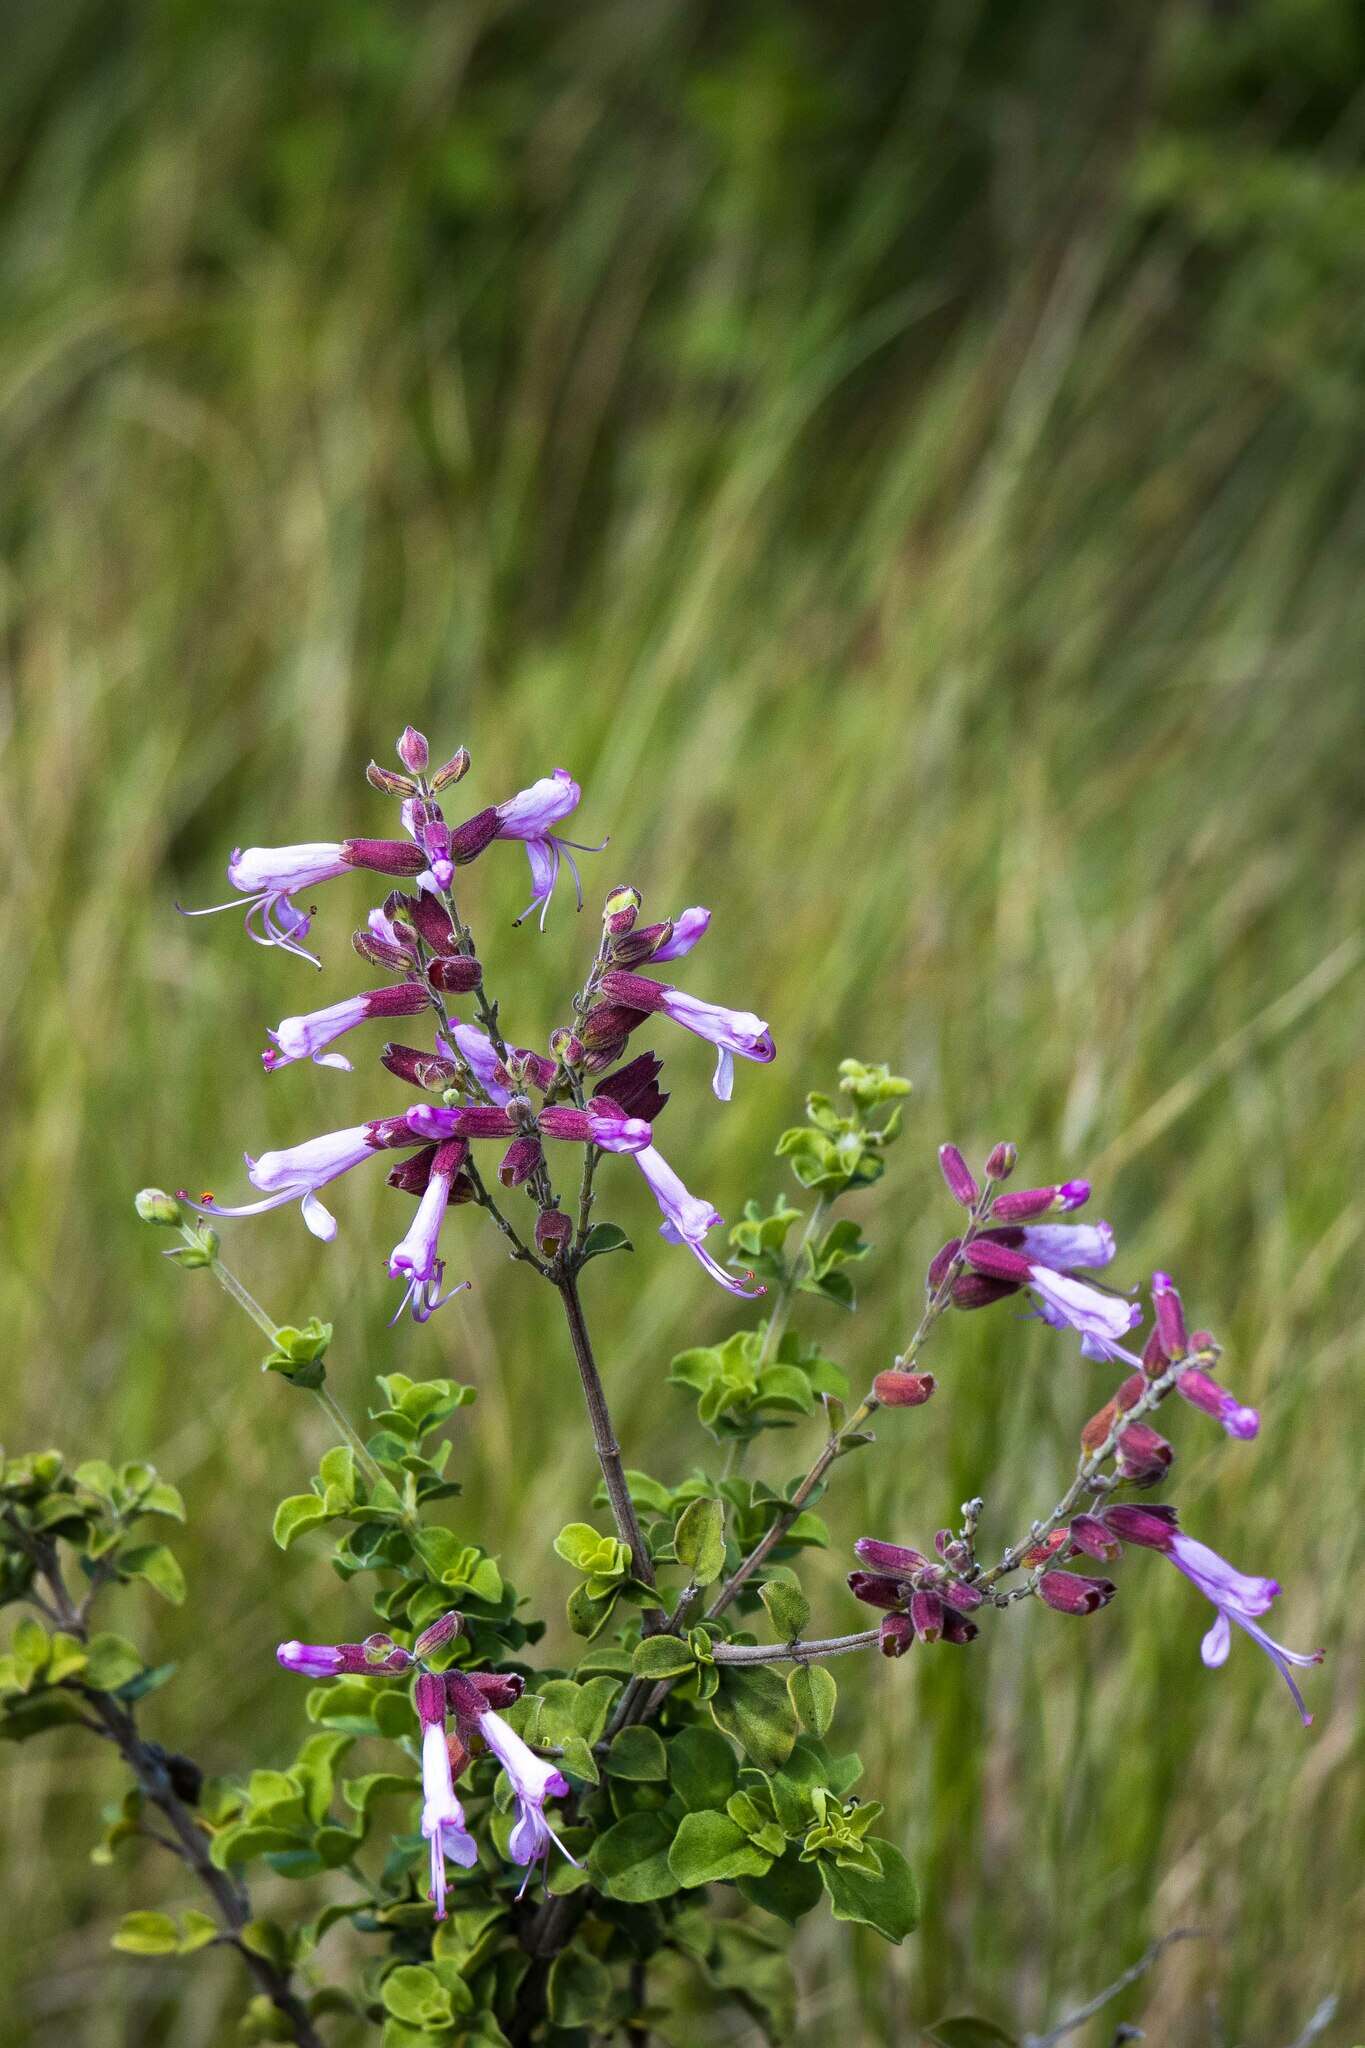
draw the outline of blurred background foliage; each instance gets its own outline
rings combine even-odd
[[[264,1024],[360,985],[345,944],[362,885],[323,892],[327,978],[171,908],[220,899],[230,847],[389,829],[361,771],[408,719],[475,754],[471,807],[564,762],[582,779],[593,891],[629,877],[658,914],[700,900],[718,915],[687,982],[772,1020],[781,1057],[713,1105],[704,1047],[672,1041],[665,1149],[728,1212],[781,1184],[770,1142],[846,1051],[913,1075],[908,1140],[864,1211],[879,1248],[856,1323],[817,1306],[811,1324],[859,1378],[904,1338],[946,1217],[933,1146],[1016,1139],[1028,1179],[1091,1172],[1122,1241],[1122,1278],[1170,1266],[1267,1425],[1252,1448],[1177,1417],[1186,1520],[1242,1564],[1282,1579],[1285,1638],[1329,1645],[1310,1736],[1249,1644],[1206,1674],[1198,1601],[1157,1559],[1129,1558],[1118,1605],[1090,1624],[1021,1611],[972,1649],[847,1674],[843,1706],[928,1900],[923,1933],[893,1955],[830,1924],[803,1950],[801,2039],[909,2043],[947,2005],[1038,2026],[1110,1979],[1159,1931],[1203,1926],[1128,2003],[1154,2041],[1280,2048],[1326,1992],[1343,2000],[1329,2043],[1357,2039],[1362,1982],[1358,1363],[1362,1326],[1360,673],[1365,644],[1365,16],[1353,0],[922,0],[739,0],[473,0],[50,0],[8,13],[0,85],[0,648],[3,729],[4,1439],[154,1459],[191,1500],[190,1604],[155,1626],[184,1670],[147,1719],[216,1769],[275,1760],[299,1729],[300,1697],[270,1655],[279,1637],[345,1635],[347,1594],[300,1550],[280,1560],[267,1521],[323,1444],[312,1405],[255,1371],[258,1344],[208,1284],[163,1267],[129,1200],[143,1181],[237,1187],[239,1155],[393,1107],[387,1076],[257,1070]],[[475,1218],[454,1219],[473,1291],[425,1330],[385,1331],[396,1202],[376,1174],[344,1189],[339,1242],[319,1248],[291,1214],[233,1228],[228,1253],[279,1318],[335,1318],[333,1384],[358,1410],[372,1370],[450,1371],[482,1389],[457,1421],[455,1525],[492,1544],[556,1611],[567,1587],[547,1537],[582,1505],[590,1464],[562,1330]],[[4,1762],[1,1995],[6,2043],[201,2047],[229,2037],[235,1976],[124,1962],[105,1948],[117,1915],[175,1880],[85,1862],[114,1764],[51,1737]],[[832,1527],[922,1540],[976,1490],[999,1539],[1054,1498],[1099,1382],[1065,1347],[1001,1312],[948,1324],[935,1358],[941,1395],[837,1474]],[[635,1175],[603,1178],[640,1251],[592,1270],[588,1290],[629,1462],[681,1471],[701,1450],[667,1359],[736,1325],[736,1306],[654,1238]],[[519,1037],[560,1018],[593,934],[559,901],[545,936],[509,928],[526,895],[521,855],[494,849],[465,892]],[[856,1625],[836,1552],[824,1571],[830,1626]],[[765,1448],[775,1476],[805,1464],[809,1445]]]

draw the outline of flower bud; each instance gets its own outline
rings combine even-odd
[[[371,761],[366,768],[366,776],[371,786],[384,794],[400,798],[406,798],[417,794],[416,786],[408,777],[398,774]]]
[[[430,778],[430,785],[434,792],[438,792],[464,778],[470,766],[470,754],[466,748],[462,747]]]
[[[447,1709],[447,1687],[445,1679],[439,1676],[423,1672],[418,1675],[414,1687],[413,1698],[422,1728],[445,1723]]]
[[[428,964],[427,977],[432,987],[444,993],[461,994],[469,993],[480,986],[482,979],[481,963],[468,955],[435,958]]]
[[[984,1308],[1019,1292],[1019,1283],[992,1277],[982,1273],[974,1272],[960,1275],[952,1284],[952,1303],[954,1307],[965,1310]]]
[[[979,1188],[959,1149],[949,1143],[939,1147],[939,1162],[944,1179],[954,1199],[970,1210],[979,1200]]]
[[[429,764],[429,749],[426,737],[408,724],[396,744],[396,752],[403,765],[411,774],[421,775]]]
[[[975,1622],[949,1609],[944,1613],[942,1629],[942,1641],[958,1645],[964,1645],[976,1639],[979,1634],[979,1627]]]
[[[170,1227],[177,1227],[183,1220],[182,1211],[176,1199],[161,1189],[145,1188],[135,1196],[135,1211],[143,1222]]]
[[[537,1248],[543,1258],[551,1259],[557,1256],[567,1244],[572,1234],[572,1223],[567,1215],[556,1209],[541,1211],[537,1218],[535,1229],[535,1240]]]
[[[424,890],[414,897],[399,897],[395,906],[395,914],[412,927],[433,951],[442,955],[454,955],[457,951],[457,940],[450,916],[436,897]]]
[[[936,1390],[936,1378],[930,1374],[909,1373],[897,1370],[888,1370],[875,1375],[872,1391],[875,1402],[884,1407],[924,1405]]]
[[[1018,1157],[1017,1148],[1010,1142],[1001,1142],[992,1148],[986,1160],[985,1169],[987,1177],[994,1181],[1000,1181],[1008,1178],[1014,1171]]]
[[[548,1041],[551,1054],[569,1070],[575,1070],[582,1066],[585,1052],[584,1044],[571,1028],[560,1026],[552,1032]]]
[[[1178,1525],[1177,1510],[1169,1505],[1159,1504],[1147,1507],[1119,1504],[1105,1508],[1104,1523],[1123,1543],[1162,1550],[1170,1549],[1173,1534]]]
[[[919,1550],[865,1537],[855,1542],[854,1551],[862,1563],[879,1573],[906,1577],[927,1567],[929,1561]]]
[[[902,1604],[903,1586],[899,1580],[875,1572],[855,1571],[848,1575],[847,1582],[854,1597],[866,1604],[886,1610],[894,1610]]]
[[[932,1296],[942,1286],[961,1248],[961,1238],[950,1238],[939,1250],[931,1261],[926,1276],[926,1289]]]
[[[1117,1589],[1113,1582],[1080,1574],[1054,1570],[1045,1572],[1040,1579],[1037,1590],[1044,1603],[1055,1611],[1080,1616],[1095,1612],[1114,1598]]]
[[[1167,1274],[1158,1272],[1153,1275],[1152,1292],[1157,1334],[1168,1359],[1177,1360],[1186,1355],[1189,1345],[1180,1295]]]
[[[973,1612],[982,1605],[984,1597],[977,1587],[965,1581],[945,1578],[936,1589],[944,1605],[961,1613]]]
[[[630,1033],[641,1024],[649,1013],[620,1003],[596,1005],[583,1020],[578,1034],[588,1053],[607,1052],[609,1062],[617,1057]]]
[[[1104,1522],[1093,1515],[1083,1513],[1074,1517],[1069,1526],[1070,1541],[1087,1555],[1099,1561],[1112,1561],[1121,1555],[1121,1546]]]
[[[620,885],[609,893],[605,902],[603,916],[603,928],[610,938],[623,937],[634,929],[642,900],[640,892],[632,886]]]
[[[949,1565],[959,1568],[967,1566],[971,1561],[971,1554],[968,1546],[950,1529],[944,1528],[936,1531],[935,1546],[937,1554]]]
[[[912,1594],[910,1605],[910,1618],[916,1634],[928,1644],[938,1641],[942,1633],[944,1614],[943,1604],[937,1592],[926,1588],[916,1588]]]
[[[413,1647],[413,1654],[419,1658],[425,1657],[452,1640],[463,1631],[464,1623],[463,1616],[457,1611],[452,1610],[445,1613],[427,1627],[417,1638]]]
[[[913,1645],[915,1638],[914,1626],[907,1615],[892,1612],[884,1617],[879,1629],[879,1646],[882,1654],[889,1658],[897,1658],[905,1654]]]
[[[1173,1447],[1153,1429],[1140,1422],[1128,1424],[1116,1447],[1115,1456],[1117,1469],[1122,1476],[1140,1485],[1156,1484],[1164,1477],[1174,1459]]]

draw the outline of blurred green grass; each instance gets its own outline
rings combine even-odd
[[[237,1155],[388,1107],[388,1081],[255,1067],[264,1024],[315,999],[309,971],[171,909],[218,898],[229,847],[385,829],[360,772],[408,719],[475,754],[471,802],[494,801],[560,761],[581,777],[593,889],[629,876],[660,912],[699,900],[718,912],[691,985],[769,1016],[781,1054],[712,1113],[704,1048],[670,1043],[669,1156],[728,1213],[779,1184],[770,1142],[843,1052],[890,1060],[917,1083],[896,1168],[864,1206],[879,1251],[857,1323],[820,1330],[858,1378],[904,1337],[945,1218],[933,1147],[1015,1138],[1029,1175],[1093,1172],[1127,1278],[1170,1265],[1267,1426],[1249,1449],[1177,1418],[1186,1520],[1242,1564],[1282,1579],[1285,1638],[1329,1647],[1310,1737],[1249,1645],[1205,1674],[1196,1601],[1156,1560],[1130,1559],[1119,1604],[1091,1625],[1017,1613],[970,1653],[845,1674],[843,1710],[925,1882],[925,1929],[892,1957],[831,1927],[804,1942],[802,2035],[906,2044],[945,2006],[973,2005],[1033,2027],[1087,1996],[1172,1924],[1205,1925],[1129,2003],[1155,2041],[1277,2047],[1335,1989],[1347,2048],[1363,1988],[1357,1360],[1362,1329],[1360,687],[1365,638],[1359,18],[1343,4],[1113,9],[861,6],[839,24],[799,5],[432,6],[329,0],[298,10],[57,0],[10,23],[0,167],[3,899],[5,1441],[153,1456],[191,1499],[190,1606],[154,1623],[184,1671],[147,1719],[218,1770],[269,1759],[297,1727],[302,1700],[269,1655],[281,1635],[340,1632],[345,1593],[300,1551],[283,1564],[265,1531],[323,1443],[310,1407],[255,1373],[255,1340],[208,1288],[163,1268],[128,1199],[144,1181],[234,1186]],[[329,1251],[286,1215],[232,1231],[235,1263],[277,1314],[333,1317],[337,1390],[359,1408],[371,1370],[453,1371],[482,1389],[458,1422],[456,1515],[556,1609],[565,1587],[548,1542],[592,1478],[563,1339],[529,1285],[464,1218],[457,1261],[476,1289],[425,1331],[385,1332],[393,1198],[357,1179]],[[226,2040],[236,1981],[123,1963],[105,1948],[117,1914],[175,1881],[84,1861],[111,1765],[47,1739],[4,1761],[0,1995],[15,2044]],[[1007,1314],[948,1327],[939,1398],[842,1471],[827,1510],[836,1533],[925,1534],[977,1490],[1000,1537],[1054,1498],[1097,1383]],[[590,1299],[628,1462],[681,1469],[702,1447],[663,1374],[674,1349],[735,1326],[732,1304],[654,1239],[633,1175],[606,1184],[640,1251],[591,1275]],[[561,901],[544,936],[509,928],[526,895],[520,856],[495,852],[470,873],[470,907],[519,1035],[555,1022],[592,936]],[[353,985],[344,939],[363,892],[335,884],[321,897],[327,998]],[[837,1553],[824,1572],[830,1614],[846,1612]]]

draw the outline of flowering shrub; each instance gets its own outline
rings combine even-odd
[[[127,1914],[115,1945],[154,1956],[232,1945],[255,1980],[245,2037],[317,2044],[332,2027],[382,2026],[385,2048],[603,2038],[630,2021],[684,2043],[710,2009],[737,2003],[779,2040],[792,2024],[789,1930],[818,1907],[899,1943],[916,1927],[916,1887],[882,1804],[854,1794],[862,1765],[836,1748],[836,1658],[964,1649],[1022,1598],[1082,1619],[1115,1599],[1111,1567],[1132,1547],[1163,1553],[1215,1609],[1202,1657],[1221,1666],[1236,1625],[1275,1663],[1307,1723],[1294,1670],[1321,1660],[1278,1644],[1261,1624],[1279,1587],[1236,1569],[1179,1524],[1174,1506],[1127,1497],[1165,1482],[1175,1454],[1150,1418],[1174,1394],[1243,1443],[1259,1419],[1218,1381],[1215,1338],[1187,1330],[1180,1293],[1158,1272],[1146,1306],[1104,1280],[1117,1248],[1109,1225],[1080,1219],[1091,1192],[1084,1179],[1015,1189],[1016,1149],[999,1143],[976,1171],[948,1144],[939,1163],[961,1220],[929,1265],[919,1325],[855,1406],[843,1371],[792,1320],[810,1297],[848,1311],[868,1245],[846,1204],[883,1175],[909,1084],[882,1067],[844,1060],[836,1098],[815,1093],[777,1146],[807,1203],[751,1201],[726,1236],[712,1203],[688,1191],[655,1141],[667,1104],[659,1055],[632,1042],[676,1025],[716,1046],[715,1095],[730,1099],[737,1061],[776,1057],[767,1022],[662,980],[706,936],[706,909],[645,924],[636,889],[608,892],[595,956],[544,1053],[509,1039],[459,902],[461,871],[509,838],[525,845],[542,923],[565,866],[583,903],[574,845],[556,830],[578,806],[579,787],[563,769],[452,826],[440,802],[469,769],[464,751],[431,773],[426,740],[409,728],[398,743],[401,772],[370,766],[370,782],[398,800],[405,836],[236,851],[227,868],[250,938],[305,958],[315,912],[296,898],[357,871],[392,886],[354,935],[355,950],[387,983],[285,1020],[268,1033],[267,1072],[303,1059],[349,1068],[338,1044],[369,1023],[402,1021],[422,1043],[387,1042],[378,1058],[408,1097],[370,1119],[246,1161],[253,1200],[142,1192],[138,1212],[179,1235],[170,1259],[213,1275],[267,1337],[266,1367],[321,1403],[338,1438],[309,1487],[279,1503],[275,1542],[325,1536],[337,1576],[316,1644],[281,1643],[278,1664],[313,1683],[301,1705],[311,1729],[292,1762],[216,1783],[139,1732],[137,1703],[171,1674],[94,1620],[105,1587],[140,1579],[174,1602],[186,1591],[174,1554],[147,1525],[184,1514],[179,1494],[145,1465],[66,1464],[56,1452],[7,1460],[0,1478],[3,1597],[27,1607],[0,1672],[0,1728],[12,1738],[81,1727],[115,1744],[132,1776],[99,1854],[150,1837],[201,1880],[210,1911]],[[327,1382],[328,1323],[276,1324],[224,1262],[216,1222],[294,1204],[320,1240],[339,1233],[322,1191],[381,1162],[404,1210],[386,1266],[404,1310],[422,1324],[460,1294],[457,1210],[483,1211],[519,1262],[558,1293],[603,1481],[591,1515],[560,1530],[553,1550],[574,1575],[566,1621],[581,1650],[570,1662],[538,1658],[546,1631],[491,1554],[438,1516],[454,1493],[442,1423],[475,1392],[448,1379],[382,1373],[363,1434]],[[998,1554],[983,1548],[984,1501],[964,1503],[957,1525],[858,1538],[848,1591],[876,1616],[869,1627],[815,1634],[796,1566],[829,1532],[816,1511],[836,1462],[873,1442],[872,1419],[936,1396],[923,1354],[943,1318],[1013,1299],[1119,1380],[1081,1430],[1077,1473],[1061,1500]],[[628,1245],[622,1229],[597,1215],[613,1156],[639,1170],[660,1207],[660,1231],[757,1316],[721,1343],[683,1350],[670,1370],[725,1459],[679,1479],[624,1468],[581,1294],[585,1266]],[[244,1876],[253,1862],[300,1881],[337,1873],[319,1911],[290,1923],[254,1916]],[[820,1436],[808,1468],[781,1490],[742,1476],[745,1449],[761,1432],[807,1425]],[[344,1921],[353,1931],[340,1974],[317,1959],[323,1936]],[[338,1779],[355,1745],[372,1768]]]

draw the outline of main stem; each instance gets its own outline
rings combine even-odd
[[[625,1478],[621,1455],[583,1312],[576,1275],[567,1272],[554,1281],[562,1303],[579,1372],[596,1451],[617,1531],[631,1554],[633,1577],[653,1590],[655,1583],[654,1571]],[[645,1611],[645,1632],[654,1632],[662,1618],[662,1608]]]

